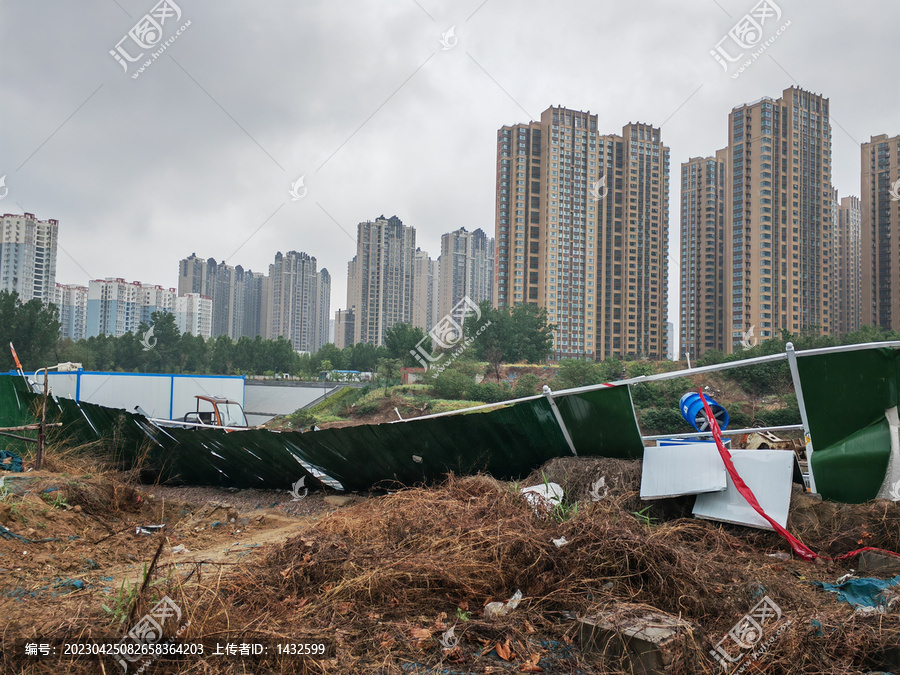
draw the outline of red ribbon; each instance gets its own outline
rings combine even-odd
[[[810,561],[820,558],[827,560],[844,560],[865,551],[875,551],[885,554],[900,557],[898,553],[872,547],[866,547],[852,551],[835,558],[818,555],[789,532],[764,511],[752,491],[746,484],[736,470],[730,453],[723,443],[720,429],[701,388],[699,392],[717,448],[734,485],[750,506],[762,517],[772,525],[773,529],[787,541],[796,555],[805,560]]]

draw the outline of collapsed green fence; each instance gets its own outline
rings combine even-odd
[[[889,348],[874,348],[804,356],[798,351],[797,363],[811,439],[814,446],[811,463],[817,491],[829,500],[853,503],[859,503],[875,498],[884,481],[891,452],[890,426],[885,415],[887,410],[898,405],[898,369],[900,365],[900,351]]]
[[[428,481],[446,474],[484,471],[501,479],[517,479],[550,459],[573,453],[546,397],[537,397],[483,412],[394,423],[365,425],[303,433],[256,430],[228,432],[216,429],[188,429],[156,426],[141,415],[63,398],[48,401],[48,420],[64,423],[56,438],[70,445],[96,442],[100,451],[127,467],[141,466],[148,478],[202,485],[286,489],[305,475],[307,486],[316,485],[322,474],[339,482],[347,490],[364,490],[380,484],[397,483],[407,485]],[[556,398],[562,420],[578,454],[614,457],[642,457],[643,448],[628,387],[614,387]],[[19,425],[36,421],[31,411],[40,397],[28,391],[22,379],[0,375],[0,419],[17,418]]]

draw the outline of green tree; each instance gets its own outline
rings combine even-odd
[[[342,357],[348,369],[357,370],[361,372],[374,372],[377,367],[377,361],[382,358],[388,358],[386,347],[361,342],[354,345],[347,346],[342,352]]]
[[[407,323],[396,323],[385,332],[384,345],[389,358],[401,360],[405,367],[417,367],[421,365],[411,353],[415,351],[418,344],[426,337],[422,329]],[[424,342],[422,346],[427,350],[431,349],[430,339]]]
[[[226,335],[222,335],[210,340],[208,344],[210,348],[209,366],[211,374],[225,375],[232,374],[232,370],[234,354],[234,342]]]
[[[599,365],[591,361],[576,359],[561,359],[559,363],[554,382],[554,389],[565,389],[598,384],[604,382]]]
[[[464,332],[478,358],[489,363],[492,371],[499,381],[501,364],[518,362],[539,363],[545,360],[552,352],[552,327],[548,322],[546,310],[528,303],[509,307],[492,308],[487,300],[480,304],[481,317],[479,321],[469,316],[464,324]]]
[[[377,364],[377,376],[384,386],[384,395],[388,397],[389,391],[390,384],[397,382],[402,376],[403,362],[399,359],[381,358]]]
[[[137,336],[127,334],[122,336],[119,341],[128,344],[128,353],[134,352],[137,356],[139,369],[145,372],[165,373],[176,372],[180,366],[181,358],[180,350],[181,346],[181,333],[176,324],[174,314],[167,312],[154,312],[151,316],[151,327],[141,324]]]
[[[206,373],[206,368],[205,360],[206,356],[206,343],[204,339],[201,335],[193,335],[185,331],[181,336],[179,340],[179,366],[180,372],[187,373]]]
[[[17,293],[4,291],[0,295],[0,370],[5,371],[15,368],[9,344],[13,343],[23,367],[27,370],[33,370],[50,365],[56,365],[56,349],[60,327],[58,310],[56,306],[51,304],[46,305],[36,299],[22,304]]]
[[[312,355],[311,361],[314,372],[319,372],[326,369],[322,367],[322,362],[326,360],[331,361],[332,368],[327,370],[336,369],[341,370],[346,369],[346,365],[344,359],[342,351],[338,349],[333,343],[327,343],[320,348],[316,353]]]

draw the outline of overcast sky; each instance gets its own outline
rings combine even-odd
[[[357,222],[395,214],[417,230],[417,244],[437,258],[441,234],[458,228],[494,230],[495,135],[499,126],[537,119],[550,104],[596,112],[602,133],[617,132],[630,120],[662,125],[662,141],[671,148],[670,290],[677,287],[679,167],[689,157],[708,155],[724,145],[729,111],[736,105],[779,93],[795,84],[830,98],[833,121],[834,182],[841,195],[859,194],[860,143],[879,133],[899,134],[898,89],[900,3],[777,0],[777,10],[762,11],[762,43],[748,34],[745,58],[789,22],[758,59],[735,79],[709,53],[756,4],[745,0],[648,0],[641,2],[502,0],[392,0],[388,2],[250,2],[175,0],[179,13],[146,0],[60,2],[0,0],[0,169],[8,189],[0,211],[60,220],[57,281],[73,284],[110,276],[176,286],[178,260],[193,253],[264,272],[278,250],[305,250],[332,273],[332,310],[346,305],[346,265],[354,253]],[[162,42],[143,50],[128,34],[155,6],[162,17]],[[128,57],[145,56],[124,69],[110,53],[118,44]],[[135,78],[139,65],[168,40],[165,51]],[[732,57],[742,51],[730,37],[721,47]],[[669,302],[670,320],[677,322],[677,294]],[[289,191],[301,175],[304,183],[295,201]],[[157,40],[152,32],[136,32],[149,45]]]

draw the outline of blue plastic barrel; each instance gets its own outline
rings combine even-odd
[[[692,425],[697,431],[704,432],[709,430],[709,424],[706,412],[700,395],[696,392],[688,392],[681,398],[680,403],[681,413],[686,422]],[[709,396],[705,395],[707,401],[718,424],[720,429],[724,430],[727,426],[729,421],[729,416],[726,410]]]

